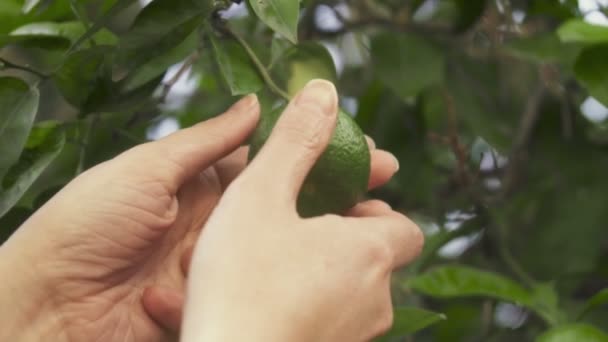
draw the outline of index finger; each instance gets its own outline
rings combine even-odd
[[[393,258],[393,267],[394,269],[411,263],[415,258],[419,256],[424,245],[424,235],[418,226],[412,221],[404,215],[395,211],[390,210],[378,215],[364,217],[352,218],[357,221],[356,225],[361,229],[368,229],[373,230],[373,234],[377,234],[384,242],[389,249]]]

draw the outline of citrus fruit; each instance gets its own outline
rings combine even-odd
[[[308,175],[301,189],[297,203],[298,213],[303,217],[312,217],[330,213],[339,214],[357,204],[362,198],[366,191],[370,173],[370,152],[364,134],[349,114],[340,109],[336,126],[331,141]],[[251,138],[249,157],[250,161],[259,151],[267,139],[285,107],[282,106],[274,110],[262,114],[257,127]]]

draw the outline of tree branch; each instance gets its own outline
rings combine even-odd
[[[24,71],[34,75],[40,78],[41,79],[48,79],[50,76],[43,73],[27,66],[26,66],[15,64],[9,61],[4,58],[0,57],[0,69],[4,68],[7,69],[12,69]]]

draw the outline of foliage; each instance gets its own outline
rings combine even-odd
[[[576,0],[359,0],[246,0],[153,0],[145,6],[134,0],[1,0],[0,11],[0,236],[7,236],[50,197],[80,172],[152,137],[162,123],[177,122],[184,127],[214,116],[235,100],[234,96],[257,91],[266,111],[280,104],[311,78],[322,77],[336,82],[345,107],[380,147],[396,154],[402,168],[390,185],[371,193],[414,218],[424,229],[428,240],[422,256],[414,265],[394,275],[395,327],[382,341],[416,337],[416,341],[608,341],[608,226],[608,145],[608,94],[608,28],[588,23]],[[584,109],[593,103],[601,115],[591,118]],[[184,96],[184,79],[191,86]]]

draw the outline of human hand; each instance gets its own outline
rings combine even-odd
[[[4,327],[0,333],[0,340],[88,340],[93,339],[131,341],[137,340],[154,341],[164,340],[178,329],[181,319],[185,274],[189,253],[202,227],[228,185],[245,167],[247,148],[238,148],[254,129],[260,109],[254,96],[241,101],[223,115],[160,140],[139,146],[82,174],[30,218],[9,241],[0,247],[0,272],[5,275],[0,293],[0,306],[13,309],[0,314]],[[391,154],[377,150],[372,153],[371,187],[380,185],[388,180],[396,170]]]
[[[367,341],[387,330],[392,325],[392,306],[390,292],[390,279],[393,269],[406,264],[419,254],[423,244],[423,236],[415,224],[380,201],[370,201],[359,204],[345,216],[331,215],[302,220],[296,213],[296,199],[303,181],[328,142],[336,122],[337,96],[333,84],[326,82],[312,82],[295,98],[280,118],[271,136],[256,158],[230,185],[206,224],[197,244],[191,264],[182,341],[297,341]]]

